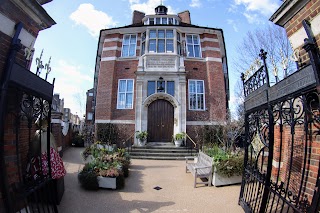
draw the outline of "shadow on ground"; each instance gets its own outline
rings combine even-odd
[[[136,165],[131,165],[129,172],[129,176],[125,181],[125,186],[122,190],[101,189],[94,191],[88,191],[81,188],[77,178],[78,172],[82,167],[81,158],[79,154],[82,150],[79,148],[71,148],[66,151],[63,158],[67,172],[65,179],[65,190],[64,195],[58,208],[59,212],[64,213],[79,213],[84,212],[88,213],[105,212],[119,213],[132,212],[153,212],[162,207],[167,206],[174,205],[174,202],[163,202],[139,200],[138,199],[126,200],[122,198],[120,193],[144,193],[142,186],[143,182],[142,176],[143,176],[142,172],[145,168],[144,166]],[[68,151],[72,149],[72,152]]]

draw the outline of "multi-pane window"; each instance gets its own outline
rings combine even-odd
[[[199,35],[187,35],[186,38],[187,53],[187,57],[201,57],[200,40]]]
[[[204,110],[205,108],[205,100],[204,85],[204,81],[202,80],[189,80],[189,109],[192,110]]]
[[[167,93],[173,96],[174,96],[174,92],[175,90],[174,85],[174,81],[167,81],[167,88],[166,86],[167,90]]]
[[[144,21],[144,25],[179,25],[179,21],[178,20],[174,18],[162,17],[151,17],[153,18],[149,18]]]
[[[136,46],[137,40],[136,35],[131,34],[129,35],[124,35],[123,39],[122,52],[122,57],[132,57],[136,55]]]
[[[174,38],[173,30],[155,30],[155,29],[149,31],[149,52],[165,53],[166,52],[174,52],[173,38]]]
[[[178,31],[176,35],[177,37],[177,53],[178,55],[182,55],[181,40],[181,36],[179,32]]]
[[[145,54],[145,45],[146,41],[145,43],[146,39],[146,32],[144,32],[143,34],[142,32],[141,39],[142,44],[141,47],[141,55]]]
[[[117,105],[117,109],[132,109],[133,107],[133,79],[120,79],[118,85],[118,96]]]
[[[159,90],[160,86],[160,82],[158,81],[148,81],[147,90],[147,96],[149,96],[155,93],[162,92],[168,93],[169,94],[173,96],[174,96],[174,81],[164,81],[162,82],[162,86],[163,90]]]

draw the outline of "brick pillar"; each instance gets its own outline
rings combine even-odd
[[[62,140],[62,124],[61,126],[62,121],[62,117],[63,113],[59,112],[52,112],[51,129],[53,135],[55,139],[55,141],[58,151],[61,157],[63,154],[63,148],[65,147]]]

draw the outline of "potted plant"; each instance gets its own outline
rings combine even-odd
[[[98,190],[99,188],[98,182],[97,175],[94,169],[94,165],[90,163],[86,163],[81,172],[78,174],[78,178],[79,182],[83,188],[87,189],[88,190]]]
[[[178,133],[174,135],[174,142],[176,147],[180,147],[182,143],[185,138],[186,134],[183,132],[179,133]]]
[[[83,152],[81,152],[81,155],[84,163],[88,163],[93,161],[94,159],[93,155],[93,151],[90,145],[88,148],[87,146]]]
[[[139,141],[139,145],[142,146],[144,146],[146,143],[148,134],[147,131],[137,131],[136,133],[136,137]]]
[[[224,150],[224,149],[217,146],[213,146],[215,147],[205,149],[205,153],[211,157],[213,157],[213,172],[212,185],[217,186],[229,185],[239,183],[241,183],[242,179],[242,175],[244,162],[244,154],[243,150],[238,149],[234,151]]]

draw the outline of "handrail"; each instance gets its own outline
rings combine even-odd
[[[136,132],[132,133],[126,140],[123,141],[125,142],[129,140],[135,133]]]
[[[186,133],[185,133],[188,139],[194,144],[194,147],[195,149],[197,145],[190,136]]]
[[[126,146],[128,144],[126,144],[128,140],[134,136],[135,132],[133,133],[125,140],[124,140],[123,144]],[[129,146],[125,148],[128,148],[128,153],[129,151]],[[132,143],[130,147],[132,148]]]

